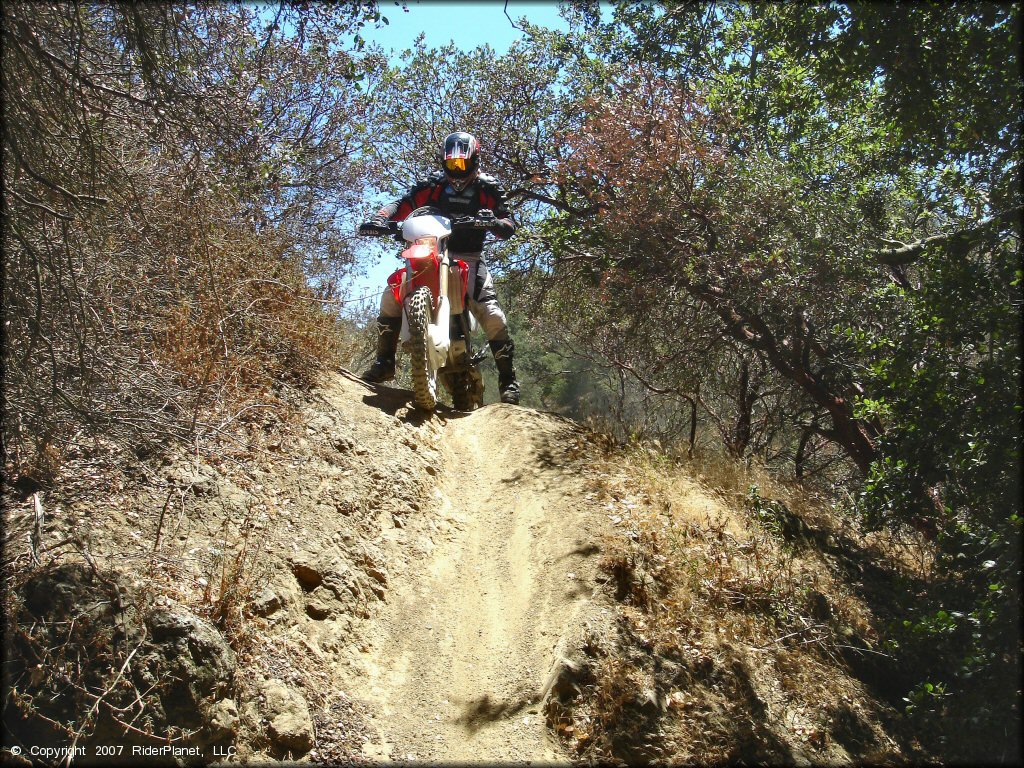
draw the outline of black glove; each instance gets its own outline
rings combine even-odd
[[[464,216],[452,217],[450,220],[453,229],[470,229],[487,228],[490,226],[482,223],[474,216],[468,215],[470,216]]]
[[[506,239],[512,235],[515,231],[515,227],[509,219],[498,219],[491,209],[481,209],[477,214],[474,227],[486,229],[491,232],[500,239]]]
[[[390,230],[387,221],[381,217],[373,217],[360,225],[358,229],[358,234],[372,236],[380,236],[390,234]]]

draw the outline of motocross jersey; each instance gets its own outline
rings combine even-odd
[[[504,192],[494,177],[481,173],[475,181],[459,193],[450,185],[443,172],[434,172],[427,179],[417,182],[406,195],[384,207],[377,214],[378,218],[403,221],[413,210],[426,205],[436,206],[445,214],[452,217],[476,215],[481,209],[491,209],[497,220],[492,231],[499,239],[508,239],[515,231],[515,225],[507,208]],[[487,230],[475,229],[456,229],[449,238],[449,248],[452,253],[467,254],[481,253]]]

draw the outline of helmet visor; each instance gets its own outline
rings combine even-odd
[[[465,157],[447,157],[444,162],[445,169],[450,172],[459,173],[465,173],[467,170],[467,161]]]

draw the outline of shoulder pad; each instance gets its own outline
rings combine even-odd
[[[501,198],[504,198],[506,194],[505,189],[495,177],[485,174],[480,174],[478,178],[478,182],[482,188],[488,189],[492,193]]]
[[[440,171],[433,171],[428,174],[429,175],[418,177],[412,187],[413,190],[431,186],[445,179],[444,173]]]

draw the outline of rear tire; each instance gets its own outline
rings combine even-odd
[[[451,390],[453,407],[457,410],[462,411],[469,411],[473,410],[472,396],[468,385],[469,383],[467,374],[460,373],[451,376]]]
[[[411,359],[411,375],[413,383],[415,407],[427,411],[434,411],[437,401],[437,371],[432,367],[429,351],[429,338],[427,332],[432,312],[432,295],[428,286],[420,286],[408,299],[406,305],[410,335],[408,346]]]
[[[483,385],[482,378],[477,370],[473,369],[469,371],[452,375],[451,380],[451,390],[453,406],[456,410],[468,412],[481,407],[483,403]]]

